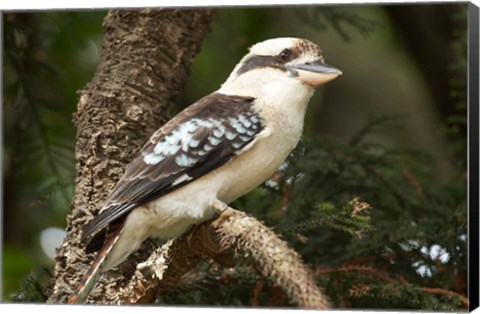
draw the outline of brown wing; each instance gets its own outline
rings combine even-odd
[[[248,97],[232,96],[215,93],[204,98],[181,112],[152,135],[139,154],[126,168],[125,173],[111,193],[99,214],[83,229],[82,240],[102,230],[114,221],[124,216],[137,207],[179,188],[184,185],[221,166],[236,156],[246,146],[254,140],[264,127],[261,119],[253,109],[254,98]],[[92,239],[90,251],[97,249],[104,236],[101,235]]]

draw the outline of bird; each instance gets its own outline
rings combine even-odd
[[[187,107],[154,132],[131,163],[127,165],[124,173],[103,204],[99,212],[83,229],[81,240],[86,243],[85,253],[97,252],[97,256],[69,299],[67,303],[84,303],[102,273],[120,264],[148,238],[170,239],[180,236],[192,226],[207,220],[226,209],[229,203],[246,194],[270,178],[278,169],[298,143],[302,134],[307,105],[316,87],[326,84],[341,75],[342,71],[325,63],[323,52],[318,45],[306,39],[290,37],[271,38],[252,45],[219,89]]]

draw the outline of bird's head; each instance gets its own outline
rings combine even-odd
[[[251,47],[249,53],[238,63],[229,77],[222,87],[225,90],[254,90],[266,84],[273,83],[280,81],[284,82],[288,81],[298,84],[299,81],[311,89],[324,84],[334,79],[343,73],[341,71],[325,63],[322,50],[315,44],[307,40],[298,38],[274,38],[256,44]]]

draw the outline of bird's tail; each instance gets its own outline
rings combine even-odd
[[[91,265],[89,269],[80,282],[72,295],[68,300],[68,304],[79,304],[84,303],[93,288],[94,288],[100,277],[104,268],[105,261],[119,239],[121,235],[123,230],[123,226],[114,232],[109,231],[109,233],[105,239],[102,248],[98,252],[98,254],[95,260]]]

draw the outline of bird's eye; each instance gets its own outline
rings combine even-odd
[[[293,55],[292,51],[289,49],[284,49],[278,56],[281,62],[287,62],[291,60]]]

